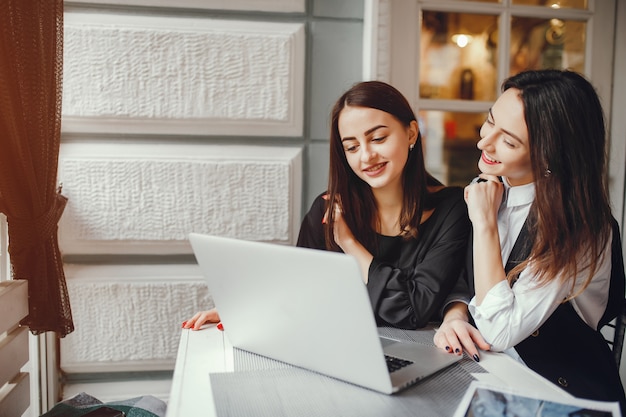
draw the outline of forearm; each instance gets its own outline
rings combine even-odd
[[[480,305],[491,288],[500,282],[506,279],[502,258],[497,224],[494,224],[474,226],[473,243],[474,284],[476,300],[476,304]]]
[[[367,284],[369,277],[369,269],[373,259],[373,255],[361,244],[357,240],[353,239],[346,239],[342,241],[340,246],[345,253],[354,257],[355,257],[360,267],[363,281]]]

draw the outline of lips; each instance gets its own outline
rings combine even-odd
[[[489,165],[493,165],[500,164],[501,162],[490,158],[483,152],[481,155],[481,160],[485,163]]]
[[[386,162],[382,163],[381,163],[374,165],[368,167],[363,170],[364,173],[369,176],[373,176],[377,175],[382,172],[386,165]]]

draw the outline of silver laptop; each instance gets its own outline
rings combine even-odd
[[[436,347],[384,338],[379,336],[366,287],[361,278],[360,270],[355,258],[340,253],[267,243],[255,242],[191,233],[189,237],[198,263],[202,270],[229,340],[234,347],[380,392],[390,394],[407,387],[458,361],[460,356],[446,353]]]

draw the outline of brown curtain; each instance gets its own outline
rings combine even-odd
[[[63,0],[1,0],[0,8],[0,211],[6,215],[8,223],[9,251],[13,278],[29,280],[29,316],[22,322],[35,334],[50,331],[56,332],[62,337],[74,330],[62,261],[57,241],[57,226],[67,200],[57,188],[58,153],[60,144],[63,48]]]

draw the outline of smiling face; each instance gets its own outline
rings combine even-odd
[[[480,131],[481,138],[477,145],[482,152],[478,165],[481,172],[498,176],[505,176],[511,186],[527,184],[534,181],[531,165],[528,131],[525,121],[523,104],[517,89],[512,88],[505,91],[498,99],[490,110],[489,114]]]
[[[408,158],[410,145],[415,143],[417,136],[417,124],[414,120],[408,128],[389,113],[374,108],[346,106],[340,113],[338,121],[338,129],[348,164],[358,177],[370,185],[374,191],[385,189],[397,189],[400,193],[402,189],[402,174]]]

